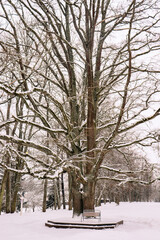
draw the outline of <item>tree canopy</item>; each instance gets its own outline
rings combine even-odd
[[[80,199],[79,188],[82,183],[84,194],[84,208],[94,208],[95,183],[100,169],[108,152],[114,149],[118,151],[127,147],[137,144],[145,146],[157,141],[158,133],[142,131],[144,123],[158,117],[160,112],[159,103],[159,78],[160,74],[159,67],[159,30],[160,21],[159,0],[134,0],[130,1],[90,0],[53,0],[18,0],[1,0],[0,19],[0,49],[1,53],[0,62],[0,71],[1,75],[0,86],[1,99],[0,104],[1,115],[0,136],[3,157],[0,163],[5,169],[42,178],[56,178],[58,174],[65,171],[69,174],[72,185],[72,196],[75,213],[80,211],[77,198]]]

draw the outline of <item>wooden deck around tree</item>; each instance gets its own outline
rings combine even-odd
[[[112,229],[121,224],[123,224],[123,220],[115,222],[111,222],[107,223],[108,222],[98,223],[97,222],[95,223],[79,222],[68,222],[52,221],[48,220],[46,224],[45,222],[45,226],[52,228],[52,227],[57,228],[69,228],[86,229],[95,229],[100,230],[109,228],[113,228]]]

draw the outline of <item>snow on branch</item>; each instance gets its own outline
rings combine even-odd
[[[153,183],[158,180],[160,180],[160,178],[158,179],[159,178],[155,178],[149,181],[144,181],[140,179],[131,177],[127,177],[126,175],[126,179],[124,175],[123,178],[120,176],[110,177],[104,176],[106,177],[99,177],[98,176],[97,181],[102,180],[107,180],[107,181],[109,180],[117,182],[119,182],[119,186],[120,185],[128,183],[137,183],[145,185],[149,185]]]
[[[144,137],[140,139],[137,139],[137,140],[126,143],[119,144],[115,145],[117,144],[114,144],[107,148],[110,149],[114,149],[123,148],[133,145],[137,144],[143,146],[151,146],[153,143],[154,140],[154,143],[158,142],[157,141],[157,137],[153,135],[149,135],[149,136]],[[143,142],[150,139],[151,140],[153,140],[152,142]]]
[[[45,146],[40,145],[28,140],[25,140],[11,136],[7,135],[0,134],[0,139],[7,141],[9,141],[16,144],[21,144],[25,146],[33,148],[45,153],[52,156],[55,156],[54,152],[51,152],[53,151]],[[59,160],[61,160],[60,158]],[[57,155],[56,156],[57,158]]]
[[[5,127],[6,126],[15,122],[14,118],[13,120],[9,120],[1,122],[0,127],[1,128]]]
[[[142,124],[144,124],[144,123],[149,121],[160,115],[160,108],[158,109],[157,109],[153,115],[147,117],[142,119],[139,121],[138,121],[135,123],[131,125],[130,126],[123,129],[121,129],[117,132],[120,133],[127,132],[127,131],[136,127]]]
[[[52,129],[48,127],[44,126],[41,125],[34,122],[28,121],[29,120],[24,120],[20,118],[13,116],[13,117],[15,120],[16,121],[23,123],[29,124],[38,128],[47,132],[56,133],[62,133],[67,134],[67,131],[66,131],[62,129]]]
[[[9,171],[21,174],[25,175],[23,174],[28,174],[28,171],[24,170],[25,169],[21,170],[10,167],[5,164],[1,162],[0,161],[0,166],[5,169]]]
[[[136,171],[138,170],[132,171],[130,170],[124,171],[120,169],[117,169],[109,167],[103,165],[99,168],[102,169],[113,172],[121,174],[129,174],[142,173],[146,171],[148,172],[148,170],[149,169],[145,168],[141,170],[140,170]]]

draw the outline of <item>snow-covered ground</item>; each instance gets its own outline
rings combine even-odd
[[[95,230],[85,229],[58,229],[45,227],[45,222],[48,220],[65,219],[67,218],[72,220],[72,212],[67,210],[49,210],[45,213],[40,212],[30,213],[23,213],[21,217],[19,213],[5,215],[4,214],[0,216],[0,239],[5,240],[72,240],[160,240],[160,203],[122,203],[118,206],[113,203],[108,203],[96,209],[101,210],[102,217],[102,221],[104,220],[108,221],[115,220],[124,220],[124,224],[119,226],[114,229]]]

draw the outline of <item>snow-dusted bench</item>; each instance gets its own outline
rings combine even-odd
[[[84,222],[84,219],[91,218],[98,219],[100,222],[101,218],[101,212],[99,211],[85,210],[84,210],[82,214],[82,219]]]

